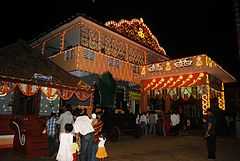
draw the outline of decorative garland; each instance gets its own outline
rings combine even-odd
[[[39,90],[46,96],[48,100],[55,100],[58,96],[62,98],[63,100],[67,100],[71,98],[72,98],[73,94],[81,101],[84,101],[90,98],[91,95],[92,94],[85,91],[76,90],[78,91],[76,91],[64,89],[59,89],[48,87],[43,87],[35,85],[26,84],[22,83],[13,83],[4,81],[0,81],[0,96],[5,96],[12,91],[18,86],[19,90],[25,95],[28,96],[32,96],[36,94]]]

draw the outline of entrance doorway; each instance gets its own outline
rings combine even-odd
[[[37,103],[38,98],[38,94],[36,94],[33,96],[27,96],[23,95],[21,91],[17,90],[14,93],[14,99],[13,114],[16,115],[38,115],[39,111],[39,107]]]

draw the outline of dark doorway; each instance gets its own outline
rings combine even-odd
[[[14,94],[14,101],[13,114],[18,115],[37,115],[39,111],[39,108],[36,103],[38,96],[38,94],[37,94],[33,96],[27,96],[23,95],[21,91],[17,90],[16,90]]]

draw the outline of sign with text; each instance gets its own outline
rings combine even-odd
[[[175,60],[174,64],[176,68],[187,67],[187,66],[191,66],[193,62],[191,57],[187,57],[189,58],[184,58]]]

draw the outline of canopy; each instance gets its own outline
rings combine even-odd
[[[26,42],[20,40],[20,41],[0,49],[0,94],[2,95],[6,94],[14,89],[18,87],[23,94],[29,96],[34,95],[40,89],[46,96],[51,97],[58,95],[62,98],[66,100],[71,98],[74,94],[80,99],[89,98],[92,92],[92,88],[87,84],[76,77],[65,71],[50,60],[42,56],[41,53],[32,48],[28,46]]]

